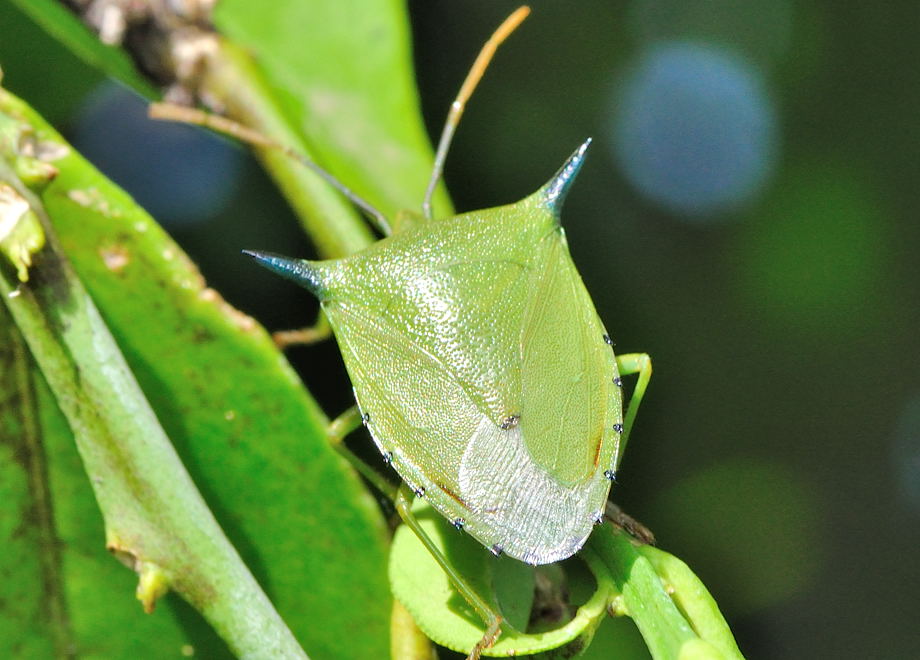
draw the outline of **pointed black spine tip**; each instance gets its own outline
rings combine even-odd
[[[272,265],[274,262],[293,261],[274,253],[262,251],[245,249],[240,252],[245,255],[254,259],[261,265],[274,270]]]
[[[587,151],[593,139],[588,138],[567,160],[548,183],[543,187],[545,203],[558,217],[565,199],[584,162]]]
[[[306,288],[320,298],[324,296],[325,288],[320,278],[319,273],[314,264],[306,260],[288,258],[274,253],[251,250],[242,250],[242,253],[254,259],[262,266],[273,272]]]

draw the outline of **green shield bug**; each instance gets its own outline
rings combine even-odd
[[[377,446],[407,484],[428,499],[436,509],[491,550],[534,564],[558,561],[578,551],[604,508],[623,426],[618,368],[603,326],[570,257],[558,218],[560,206],[585,156],[586,142],[545,186],[519,203],[413,225],[354,255],[338,260],[311,262],[252,252],[261,264],[306,286],[317,296],[338,340],[362,415]]]
[[[360,252],[334,261],[306,261],[262,252],[246,251],[264,266],[300,284],[317,296],[342,353],[359,408],[337,421],[343,435],[363,421],[385,459],[403,480],[396,508],[446,570],[456,586],[489,625],[472,658],[497,638],[501,617],[469,588],[414,523],[407,502],[411,492],[428,500],[446,518],[490,550],[534,565],[558,561],[577,553],[602,515],[637,407],[652,370],[645,354],[615,357],[610,339],[570,256],[560,218],[562,204],[583,163],[590,140],[581,145],[546,184],[516,204],[433,219],[430,200],[441,173],[447,150],[467,100],[497,47],[530,11],[521,7],[499,28],[483,49],[449,111],[420,215],[406,212],[390,222],[312,162],[306,165],[320,172],[373,218],[386,237]],[[623,415],[621,374],[640,373],[631,404]]]

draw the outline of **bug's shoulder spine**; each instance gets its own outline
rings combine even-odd
[[[302,286],[307,289],[321,300],[325,298],[328,290],[327,279],[321,266],[318,262],[314,262],[302,259],[293,259],[267,252],[244,250],[243,253],[253,258],[264,267]]]
[[[589,137],[566,161],[556,173],[540,190],[538,194],[542,195],[543,201],[558,218],[567,195],[583,164],[587,150],[593,140]]]

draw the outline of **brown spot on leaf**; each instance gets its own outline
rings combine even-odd
[[[92,187],[87,189],[74,189],[67,191],[66,195],[68,199],[83,207],[91,209],[96,212],[111,218],[121,217],[121,213],[113,208],[103,194],[96,187]]]
[[[93,200],[87,191],[77,189],[68,191],[67,196],[70,200],[84,207],[89,207]]]
[[[99,254],[108,270],[117,273],[124,269],[130,263],[130,255],[128,250],[124,245],[116,244],[99,248]]]
[[[105,548],[121,563],[133,571],[138,571],[138,560],[135,554],[131,551],[122,547],[118,542],[109,542]]]

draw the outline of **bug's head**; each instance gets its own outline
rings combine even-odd
[[[592,139],[588,138],[566,161],[553,177],[540,189],[545,203],[558,218],[565,199],[583,163]]]
[[[322,300],[324,296],[326,288],[315,263],[301,259],[293,259],[267,252],[243,250],[243,254],[251,257],[262,266],[304,287]]]

